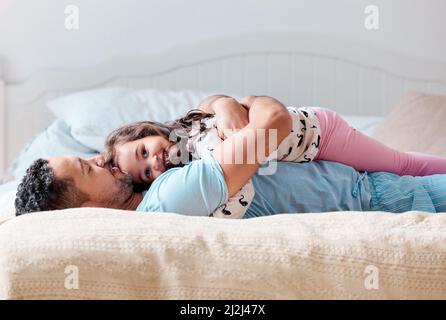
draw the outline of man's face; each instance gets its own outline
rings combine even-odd
[[[76,157],[54,157],[49,159],[49,165],[53,170],[56,178],[72,178],[76,187],[82,192],[89,196],[90,200],[84,203],[83,206],[115,208],[122,209],[127,200],[133,195],[133,189],[131,177],[114,168],[112,169],[107,165],[102,164],[97,158],[91,158],[86,160]]]

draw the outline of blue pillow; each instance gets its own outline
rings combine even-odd
[[[12,170],[13,174],[16,179],[21,179],[32,162],[39,158],[43,158],[46,159],[53,156],[68,155],[78,156],[86,158],[97,155],[97,152],[85,146],[73,138],[70,132],[70,129],[66,123],[61,119],[56,120],[42,132],[37,135],[32,141],[25,146],[18,157],[14,162],[12,166]]]
[[[203,99],[212,94],[189,90],[182,90],[178,91],[149,89],[140,90],[118,87],[110,87],[72,93],[47,102],[47,106],[57,119],[63,119],[69,127],[73,137],[85,146],[94,150],[101,151],[106,137],[111,131],[124,125],[138,121],[149,120],[161,122],[174,120],[191,109],[196,108]]]

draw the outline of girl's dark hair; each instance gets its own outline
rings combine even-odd
[[[175,143],[179,141],[181,133],[187,135],[191,130],[194,123],[200,123],[200,132],[205,131],[205,126],[202,120],[213,117],[213,114],[206,113],[198,109],[193,109],[184,116],[177,119],[175,121],[163,123],[152,121],[143,121],[130,124],[119,128],[111,132],[107,137],[105,142],[104,157],[106,163],[112,163],[116,155],[115,146],[144,138],[148,136],[162,136]]]

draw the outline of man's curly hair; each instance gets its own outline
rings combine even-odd
[[[47,160],[42,159],[38,159],[27,169],[26,173],[18,187],[15,201],[16,215],[18,216],[27,213],[42,211],[54,210],[72,208],[81,206],[83,202],[87,201],[89,197],[75,186],[73,178],[66,178],[60,179],[56,178],[53,171],[50,167]]]

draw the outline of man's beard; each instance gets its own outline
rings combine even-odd
[[[114,199],[109,199],[109,206],[107,207],[117,208],[121,208],[123,204],[125,204],[132,196],[134,192],[133,188],[132,177],[130,174],[126,174],[124,178],[119,179],[115,180],[115,187],[118,191],[113,198]]]

